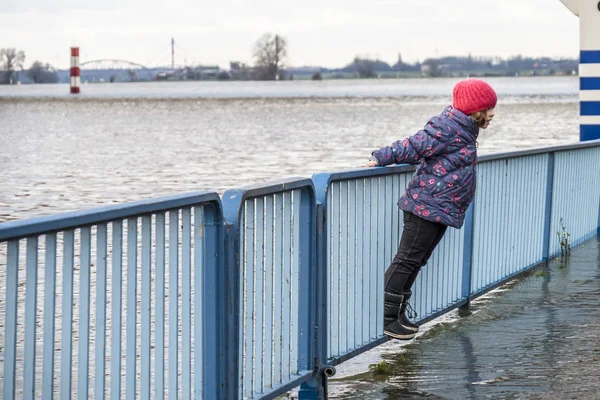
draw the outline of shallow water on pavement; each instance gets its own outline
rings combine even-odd
[[[341,379],[330,380],[330,398],[339,399],[600,399],[600,240],[598,236],[575,249],[567,261],[553,260],[548,267],[538,269],[525,278],[510,283],[473,303],[471,316],[461,318],[454,315],[435,325],[406,346],[391,341],[362,356],[359,364],[357,359],[339,367]],[[368,365],[383,360],[391,364],[391,373],[379,376],[369,372],[356,374],[359,369],[368,370]]]

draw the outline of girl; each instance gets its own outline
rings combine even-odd
[[[404,228],[397,253],[385,274],[384,313],[384,333],[392,338],[408,340],[414,338],[419,328],[406,317],[406,309],[412,293],[411,288],[421,268],[428,260],[449,226],[456,228],[462,227],[466,211],[474,197],[476,186],[477,137],[480,129],[486,129],[494,116],[494,111],[497,101],[496,93],[487,83],[476,79],[468,79],[458,83],[453,89],[453,105],[449,106],[438,116],[431,119],[424,128],[412,136],[375,151],[366,167],[385,166],[391,164],[419,164],[415,175],[397,204],[404,212]]]

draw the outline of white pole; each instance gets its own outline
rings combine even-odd
[[[580,66],[579,70],[580,80],[580,141],[600,139],[600,0],[579,0],[578,11],[580,22]]]

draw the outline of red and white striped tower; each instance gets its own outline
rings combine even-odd
[[[79,56],[79,47],[71,47],[71,58],[70,81],[70,94],[76,94],[80,93],[80,79]]]

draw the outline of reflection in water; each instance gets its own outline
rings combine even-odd
[[[553,260],[548,267],[536,271],[524,279],[509,284],[510,289],[495,291],[473,303],[473,314],[464,318],[455,318],[437,325],[411,343],[402,347],[387,346],[380,356],[392,364],[392,372],[387,376],[375,377],[368,373],[334,381],[330,393],[333,399],[424,399],[428,398],[463,399],[499,398],[504,399],[600,399],[600,382],[597,376],[600,364],[600,236],[575,249],[569,260]],[[379,355],[373,350],[371,361],[377,363]],[[340,365],[339,371],[344,374]]]

